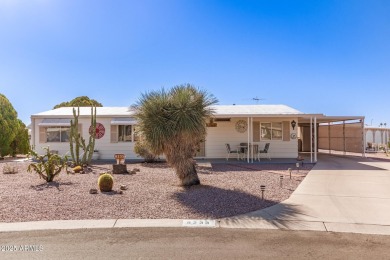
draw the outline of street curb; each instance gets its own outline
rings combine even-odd
[[[102,220],[67,220],[45,221],[22,222],[8,223],[0,223],[0,233],[11,232],[54,230],[100,229],[105,228],[210,228],[233,229],[254,229],[277,230],[304,231],[316,231],[336,233],[352,233],[378,235],[390,235],[390,226],[386,225],[380,225],[357,223],[343,223],[321,222],[299,221],[285,221],[260,219],[248,221],[239,221],[232,219],[209,220],[181,219],[104,219]]]

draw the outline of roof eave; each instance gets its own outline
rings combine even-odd
[[[217,118],[220,117],[230,117],[234,118],[243,117],[285,117],[293,117],[291,118],[299,117],[305,114],[215,114],[212,116]]]

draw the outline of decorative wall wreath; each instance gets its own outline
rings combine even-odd
[[[246,121],[242,120],[240,120],[236,122],[235,128],[238,132],[243,133],[246,131],[248,126]]]
[[[102,138],[104,136],[105,132],[105,127],[100,123],[96,123],[96,128],[94,132],[93,130],[93,126],[91,125],[89,129],[89,132],[92,136],[95,131],[95,138],[98,139]]]

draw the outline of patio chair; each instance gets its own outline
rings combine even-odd
[[[252,147],[253,151],[253,156],[255,160],[258,159],[256,160],[260,160],[259,157],[259,148],[258,144],[253,144],[253,149]]]
[[[240,143],[238,147],[241,157],[242,158],[239,158],[244,160],[248,153],[248,143],[244,142],[246,143]]]
[[[238,150],[231,150],[230,146],[231,145],[227,143],[225,144],[227,152],[226,160],[228,160],[230,158],[230,154],[237,154],[237,159],[240,159],[240,151]]]
[[[258,159],[260,162],[260,158],[261,154],[265,154],[263,155],[267,156],[268,159],[271,160],[270,155],[268,151],[270,146],[270,143],[266,143],[264,148],[263,150],[259,150],[258,153]]]

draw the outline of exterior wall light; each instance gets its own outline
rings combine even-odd
[[[294,131],[296,124],[295,120],[294,119],[291,123],[291,125]]]

